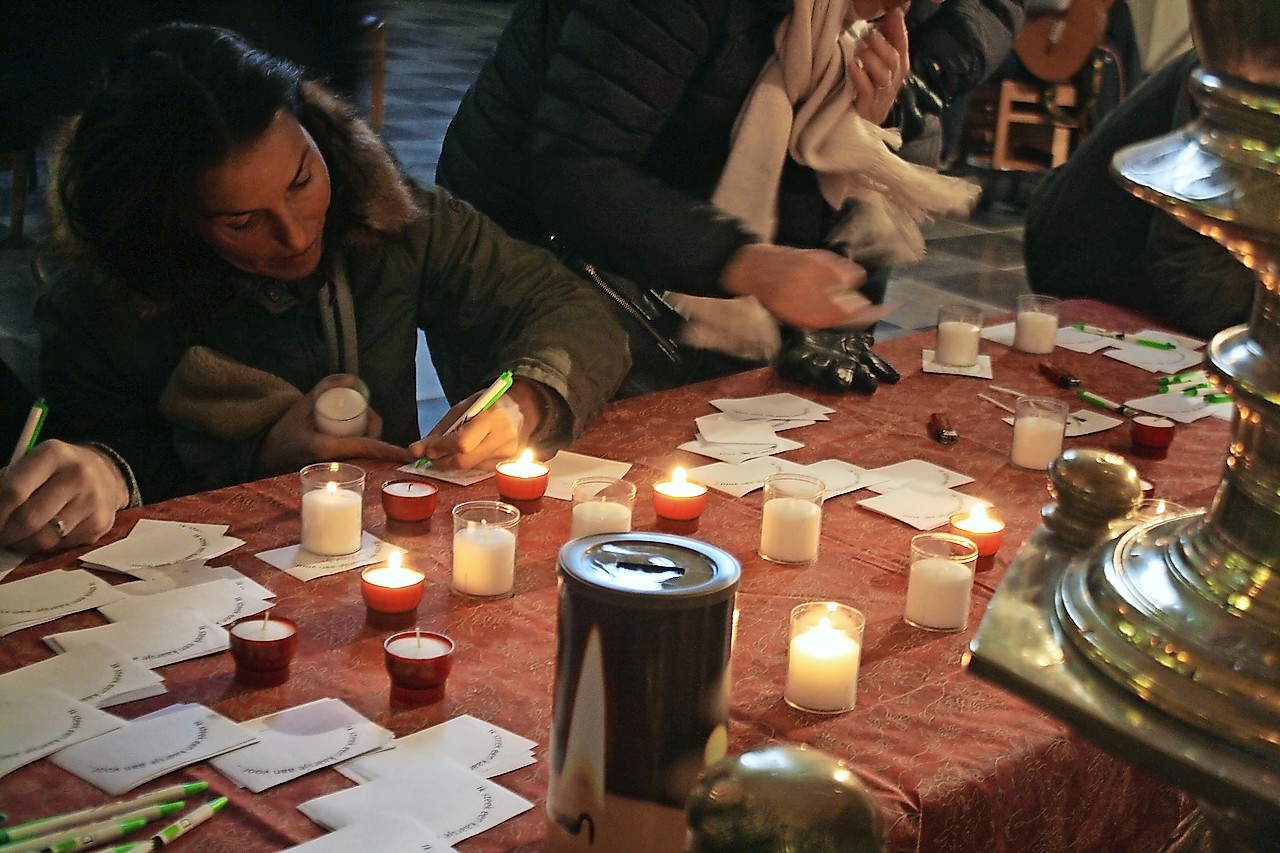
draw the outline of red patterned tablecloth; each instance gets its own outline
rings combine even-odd
[[[786,433],[807,446],[784,455],[801,463],[836,457],[869,468],[918,457],[970,475],[976,481],[959,489],[992,502],[1008,524],[1004,547],[975,585],[969,631],[944,635],[911,629],[902,620],[911,527],[858,507],[859,492],[826,503],[821,557],[811,566],[784,569],[755,556],[761,513],[759,491],[737,500],[715,491],[695,535],[728,551],[742,563],[731,728],[731,752],[774,741],[809,744],[848,761],[881,802],[893,851],[1143,851],[1159,849],[1181,815],[1178,792],[1099,750],[1058,721],[964,670],[962,656],[995,587],[1048,498],[1045,475],[1008,465],[1011,430],[1000,411],[976,397],[987,385],[978,379],[922,373],[919,352],[933,343],[926,333],[877,346],[904,375],[872,396],[827,394],[787,385],[765,369],[611,405],[573,450],[634,463],[628,478],[639,486],[635,527],[656,529],[648,488],[676,464],[693,467],[709,460],[674,448],[693,437],[694,417],[713,412],[708,400],[789,390],[837,408],[829,421]],[[336,697],[402,736],[466,712],[538,741],[537,764],[496,780],[536,803],[535,809],[456,846],[465,853],[542,850],[556,627],[556,556],[569,531],[569,505],[548,498],[522,518],[515,597],[481,604],[449,594],[449,508],[459,501],[497,495],[493,479],[464,489],[444,485],[436,517],[421,525],[388,524],[376,499],[366,499],[365,529],[408,551],[406,562],[429,575],[419,623],[453,635],[459,646],[445,701],[426,707],[391,706],[380,644],[386,632],[367,625],[356,571],[301,583],[258,560],[253,554],[299,540],[297,477],[286,476],[179,499],[121,514],[110,538],[120,538],[142,517],[228,524],[248,544],[214,563],[232,565],[278,593],[277,613],[295,618],[302,632],[292,678],[280,688],[250,689],[234,681],[230,656],[219,654],[163,668],[167,694],[111,708],[129,718],[178,702],[201,702],[237,721],[324,697]],[[867,615],[857,709],[844,715],[818,716],[794,710],[783,702],[789,609],[804,600],[848,601]],[[328,769],[256,795],[238,789],[202,763],[166,780],[205,779],[232,799],[225,816],[174,843],[175,851],[274,851],[321,834],[296,808],[300,802],[352,784]],[[1165,462],[1135,461],[1158,494],[1188,506],[1207,505],[1221,474],[1228,423],[1210,418],[1178,428],[1174,451]],[[104,794],[42,760],[0,779],[0,807],[13,822],[105,801]],[[1114,400],[1145,395],[1155,389],[1155,375],[1097,354],[1083,355],[1059,349],[1051,360],[1083,378],[1086,387]],[[0,672],[48,657],[44,634],[102,624],[102,616],[90,611],[0,639]],[[1031,393],[1070,398],[1036,372],[1037,358],[986,341],[998,384]],[[1145,326],[1139,318],[1098,303],[1072,302],[1064,310],[1064,322],[1088,322],[1131,331]],[[925,423],[932,411],[947,411],[961,436],[947,447],[928,439]],[[1115,429],[1066,443],[1128,451],[1127,430]],[[83,549],[18,568],[9,580],[73,562]],[[393,471],[373,463],[366,494],[372,496]]]

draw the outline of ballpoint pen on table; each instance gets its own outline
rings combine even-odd
[[[103,851],[103,853],[149,853],[160,849],[211,818],[227,804],[228,800],[227,796],[220,796],[184,815],[162,829],[148,840],[116,846]]]
[[[1072,328],[1085,333],[1107,338],[1124,341],[1151,348],[1166,350],[1177,349],[1177,344],[1170,342],[1153,340],[1145,338],[1135,337],[1128,333],[1119,332],[1085,324],[1073,324]]]
[[[37,399],[30,409],[27,419],[17,441],[8,464],[12,465],[20,459],[36,445],[47,413],[47,406],[43,399]]]
[[[1142,413],[1140,411],[1129,406],[1113,402],[1090,392],[1083,390],[1077,391],[1077,396],[1082,400],[1093,405],[1121,414],[1127,417],[1133,417]]]
[[[445,430],[442,435],[451,435],[460,429],[499,400],[513,384],[512,371],[504,371],[472,404],[468,409]],[[421,468],[430,464],[430,458],[424,457],[416,462],[416,467]]]
[[[156,803],[169,802],[208,790],[208,782],[198,781],[173,785],[151,791],[126,800],[16,824],[6,829],[0,829],[0,844],[8,844],[39,835],[47,835],[57,830],[103,820]]]
[[[33,850],[42,853],[69,853],[89,847],[98,846],[122,837],[141,828],[151,821],[167,817],[182,810],[185,801],[180,801],[151,804],[89,823],[65,827],[59,830],[25,839],[1,848],[7,853],[28,853]]]

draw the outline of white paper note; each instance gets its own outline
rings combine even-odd
[[[802,473],[803,466],[789,460],[776,457],[763,457],[736,464],[721,462],[713,463],[695,468],[687,472],[688,479],[702,484],[735,497],[742,497],[757,489],[762,488],[765,479],[773,473]]]
[[[221,579],[231,580],[243,594],[267,600],[275,597],[275,593],[230,566],[210,566],[201,561],[196,561],[151,569],[139,569],[134,574],[141,579],[116,586],[120,592],[132,595],[147,595],[195,585]]]
[[[101,606],[121,598],[122,594],[107,582],[82,569],[61,570],[57,569],[5,584],[0,599],[0,635],[6,635],[23,628],[48,622],[64,616]]]
[[[59,751],[48,760],[109,794],[120,795],[144,783],[186,766],[252,743],[255,738],[231,721],[206,707],[196,704],[182,704],[168,707],[139,718],[106,734]]]
[[[734,413],[742,417],[764,419],[779,419],[799,421],[811,421],[828,420],[827,416],[836,410],[829,407],[793,394],[784,392],[766,395],[742,398],[722,398],[709,401],[712,405],[724,412]]]
[[[1113,348],[1103,354],[1108,357],[1135,366],[1153,373],[1176,373],[1192,366],[1200,364],[1204,356],[1196,350],[1176,348],[1169,350],[1164,350],[1116,341],[1111,341]]]
[[[925,348],[922,352],[922,372],[966,376],[977,378],[992,379],[994,375],[990,356],[983,354],[979,355],[975,364],[968,366],[957,366],[942,364],[934,360],[935,356],[934,350]]]
[[[386,561],[393,547],[364,530],[360,550],[354,554],[341,556],[319,556],[303,550],[297,544],[258,553],[256,557],[303,582],[364,566]]]
[[[80,559],[87,564],[127,574],[133,574],[138,570],[194,561],[206,561],[226,553],[243,544],[243,540],[224,535],[229,525],[217,525],[169,521],[143,518],[139,520],[125,538],[93,550],[83,555]]]
[[[572,500],[572,482],[583,477],[600,477],[623,478],[630,470],[632,464],[561,450],[547,463],[549,474],[546,496],[552,498],[563,500]]]
[[[46,636],[43,641],[56,651],[68,651],[88,644],[99,643],[115,646],[143,665],[152,669],[229,649],[228,631],[190,610],[180,610],[96,627]]]
[[[440,759],[450,759],[489,779],[535,762],[532,752],[535,742],[470,715],[463,715],[445,722],[395,740],[388,749],[348,761],[336,769],[354,781],[363,783],[379,777],[394,774],[403,767],[420,764],[427,764]]]
[[[1205,417],[1214,415],[1229,418],[1234,410],[1234,403],[1229,402],[1209,404],[1204,397],[1196,396],[1189,397],[1176,393],[1157,394],[1126,401],[1126,405],[1145,412],[1166,417],[1182,423],[1190,423]]]
[[[869,472],[872,476],[881,478],[880,482],[870,486],[872,491],[883,493],[911,484],[920,484],[948,489],[973,482],[973,478],[969,476],[920,459],[912,459],[874,469]]]
[[[0,777],[31,762],[73,745],[119,728],[125,724],[124,720],[53,689],[39,689],[32,692],[15,695],[6,693],[0,704]]]
[[[410,463],[396,469],[400,472],[429,478],[465,487],[491,478],[496,475],[492,471],[469,469],[437,469],[431,466],[417,467],[417,463]]]
[[[803,472],[822,480],[824,484],[824,499],[830,499],[853,491],[878,485],[888,479],[886,475],[869,470],[838,459],[830,459],[802,466]]]
[[[894,518],[922,531],[932,529],[948,523],[952,515],[970,512],[974,505],[985,502],[973,497],[948,489],[917,484],[911,484],[901,488],[858,501],[859,506]]]
[[[458,853],[455,849],[442,841],[419,821],[405,816],[385,812],[376,816],[350,824],[318,838],[286,849],[284,853],[382,853],[405,853],[409,851],[424,851],[428,853]]]
[[[41,689],[53,689],[100,708],[159,694],[165,692],[162,677],[135,661],[121,649],[95,642],[0,675],[0,695],[13,696]]]
[[[730,463],[742,462],[793,450],[803,448],[805,444],[780,436],[775,437],[766,443],[740,444],[695,440],[683,443],[677,448]]]
[[[100,612],[114,623],[136,618],[149,618],[153,614],[180,609],[194,610],[212,623],[225,626],[240,618],[263,612],[273,604],[260,598],[244,595],[232,580],[222,579],[193,586],[184,587],[154,594],[128,595],[109,604],[99,606]]]

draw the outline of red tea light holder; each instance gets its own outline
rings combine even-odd
[[[676,467],[670,480],[654,483],[652,496],[655,513],[659,518],[671,521],[682,522],[693,521],[699,518],[705,509],[707,501],[707,486],[688,481],[684,469]]]
[[[361,596],[370,614],[397,615],[409,613],[416,610],[423,596],[426,576],[421,572],[401,565],[402,556],[400,551],[392,551],[387,565],[365,569],[361,574]]]
[[[1131,449],[1134,455],[1145,459],[1160,460],[1167,458],[1170,446],[1174,438],[1176,425],[1172,419],[1153,415],[1138,415],[1131,419]]]
[[[498,464],[495,471],[498,491],[501,497],[508,501],[532,501],[541,499],[546,491],[549,478],[549,466],[533,460],[531,450],[526,449],[519,458]]]
[[[444,696],[446,682],[451,670],[455,643],[450,637],[440,632],[415,630],[395,633],[384,641],[384,659],[391,683],[391,699],[395,702],[414,704],[428,704],[440,701]]]
[[[1006,526],[1002,520],[988,513],[988,507],[980,503],[975,505],[968,514],[956,514],[950,518],[947,533],[968,539],[974,543],[977,549],[978,559],[993,557],[1001,547]]]
[[[437,508],[438,490],[435,485],[419,480],[400,479],[391,481],[383,485],[381,491],[382,505],[387,518],[397,521],[408,522],[420,522],[431,518]]]
[[[297,626],[292,620],[271,616],[269,610],[267,615],[245,617],[232,624],[228,630],[229,648],[236,665],[235,680],[254,687],[278,686],[286,682],[289,674],[289,668],[297,650]]]

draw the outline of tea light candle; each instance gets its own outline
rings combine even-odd
[[[532,460],[532,450],[526,449],[517,460],[511,460],[498,465],[495,472],[499,494],[505,499],[526,501],[539,499],[545,494],[549,476],[549,467]]]
[[[975,364],[978,359],[981,328],[975,324],[959,321],[944,321],[937,326],[935,361],[941,364],[957,366],[969,366]]]
[[[1012,463],[1020,467],[1032,469],[1044,469],[1062,453],[1064,430],[1061,420],[1051,417],[1026,416],[1015,419],[1010,459]]]
[[[455,532],[453,543],[453,586],[460,593],[481,597],[496,597],[513,591],[516,536],[512,531],[498,527],[470,521]]]
[[[819,548],[822,507],[805,498],[781,497],[767,500],[764,505],[759,552],[773,561],[783,563],[796,563],[811,562],[817,558]]]
[[[935,630],[960,630],[966,626],[973,572],[967,565],[937,557],[919,559],[911,564],[904,618],[911,624]]]
[[[422,598],[425,584],[425,575],[415,570],[401,566],[401,551],[392,551],[387,567],[377,567],[364,570],[361,575],[361,594],[367,608],[378,613],[397,614],[415,610]]]
[[[438,491],[437,487],[427,482],[408,480],[395,480],[384,484],[381,491],[383,507],[387,517],[398,521],[413,522],[423,521],[432,517],[436,508]]]
[[[630,532],[632,525],[632,509],[628,506],[614,501],[586,501],[573,506],[570,539],[600,533]]]
[[[975,543],[978,557],[988,557],[996,554],[1002,543],[1005,525],[1001,520],[988,515],[986,505],[976,504],[968,515],[958,514],[952,516],[949,523],[948,533],[965,537]]]
[[[1026,353],[1045,354],[1054,352],[1059,318],[1054,314],[1037,311],[1020,311],[1016,316],[1014,346],[1018,350]]]
[[[287,680],[289,667],[296,651],[297,639],[297,627],[291,620],[270,616],[269,611],[267,616],[260,617],[254,616],[241,619],[231,626],[228,633],[230,651],[236,664],[236,679],[245,683],[260,687],[281,685]]]
[[[455,642],[446,635],[432,631],[415,631],[392,634],[384,643],[384,660],[392,685],[391,694],[393,701],[434,703],[443,698],[446,680],[451,670]]]
[[[1175,422],[1170,418],[1148,415],[1139,415],[1132,419],[1131,430],[1132,451],[1136,456],[1156,460],[1166,459],[1175,433]]]
[[[687,481],[684,469],[677,466],[670,480],[655,483],[653,487],[653,503],[656,514],[662,518],[677,521],[689,521],[699,518],[705,508],[707,500],[707,488],[703,485]]]
[[[316,400],[314,406],[314,417],[317,430],[325,434],[342,437],[361,436],[366,433],[368,421],[368,402],[359,390],[349,387],[335,387],[324,391]]]
[[[847,710],[855,704],[861,645],[847,633],[834,627],[829,619],[824,618],[817,624],[801,631],[791,639],[784,696],[789,703],[807,710],[830,712]]]
[[[319,555],[348,555],[360,550],[362,535],[362,499],[359,493],[338,487],[337,482],[328,482],[324,489],[312,489],[301,496],[301,547],[308,552]]]

